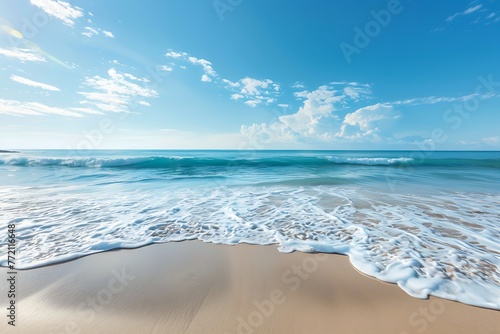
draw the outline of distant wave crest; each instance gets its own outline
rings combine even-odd
[[[416,159],[409,157],[398,157],[394,158],[380,157],[341,157],[337,156],[315,157],[295,157],[247,158],[228,159],[220,158],[163,156],[108,158],[95,158],[77,157],[59,158],[19,157],[12,157],[0,158],[0,165],[8,165],[26,167],[39,167],[50,166],[96,168],[127,168],[131,169],[152,168],[167,168],[212,167],[281,167],[294,166],[321,167],[339,165],[391,166],[461,166],[500,168],[500,159]]]

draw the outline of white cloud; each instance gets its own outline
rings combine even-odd
[[[10,79],[21,84],[22,84],[38,88],[43,88],[41,89],[52,91],[60,91],[60,89],[56,87],[43,83],[38,82],[22,77],[15,75],[11,75]]]
[[[100,102],[112,105],[124,105],[128,104],[128,99],[122,95],[114,93],[106,92],[79,92],[79,94],[83,95],[86,99]]]
[[[71,4],[67,2],[59,0],[30,0],[31,4],[41,9],[50,16],[60,20],[66,25],[73,26],[75,22],[75,20],[83,16],[83,10],[78,7],[71,6]]]
[[[480,5],[477,5],[473,7],[471,7],[467,9],[462,13],[465,15],[467,15],[472,13],[482,8],[482,4],[478,4]]]
[[[138,104],[145,106],[151,106],[151,104],[145,101],[139,101]]]
[[[291,106],[288,104],[278,104],[278,107],[285,109],[287,109]]]
[[[83,28],[93,34],[98,34],[99,32],[93,28],[91,27],[85,27]]]
[[[229,80],[225,79],[222,79],[222,81],[230,87],[235,88],[239,87],[241,85],[237,82],[233,82]]]
[[[257,100],[253,99],[255,100],[248,100],[243,103],[253,108],[262,103],[262,101],[261,100]]]
[[[241,93],[247,95],[262,95],[263,93],[262,89],[263,90],[267,89],[272,82],[272,81],[268,79],[266,80],[260,80],[248,77],[245,78],[240,80],[243,86],[242,90],[241,88]]]
[[[483,138],[482,141],[484,144],[492,146],[500,146],[500,137],[496,136],[498,137],[491,137]]]
[[[330,115],[335,109],[335,105],[348,97],[342,94],[341,91],[333,89],[328,86],[324,85],[311,92],[306,91],[298,93],[298,97],[305,98],[303,104],[295,114],[282,116],[278,120],[295,132],[306,136],[315,135],[316,133],[316,126],[321,118]],[[331,117],[337,117],[335,114]]]
[[[169,66],[165,65],[160,65],[159,68],[162,71],[170,72],[173,71],[173,68]]]
[[[462,12],[458,12],[450,16],[445,20],[448,22],[449,22],[453,21],[456,17],[468,15],[477,11],[482,8],[482,4],[481,4],[474,6],[466,9],[466,10]]]
[[[102,33],[105,37],[111,38],[115,38],[114,37],[113,33],[105,30],[92,28],[93,27],[86,26],[88,27],[84,27],[84,29],[85,31],[81,33],[83,35],[87,37],[91,37],[95,35],[99,35],[101,31]]]
[[[179,59],[187,61],[193,65],[197,66],[201,66],[204,72],[201,78],[201,81],[206,82],[212,82],[216,77],[217,79],[217,74],[215,70],[214,70],[210,61],[192,56],[185,52],[178,52],[171,50],[164,55],[168,57],[175,59]]]
[[[389,116],[389,113],[393,110],[392,106],[384,104],[377,104],[361,108],[352,113],[347,114],[344,119],[339,136],[344,137],[346,129],[349,126],[356,127],[363,132],[366,133],[375,129],[377,121],[385,119]]]
[[[269,125],[265,123],[257,124],[253,124],[249,126],[243,125],[241,127],[240,132],[243,138],[247,139],[250,148],[259,149],[266,147],[266,145],[276,143],[289,143],[296,142],[297,136],[291,130],[286,128],[282,123],[275,122]]]
[[[204,59],[200,59],[195,57],[189,56],[188,61],[192,63],[194,65],[198,65],[202,67],[205,73],[202,77],[201,81],[206,82],[210,82],[212,81],[211,77],[216,77],[217,75],[212,66],[212,63]]]
[[[41,103],[35,102],[23,102],[12,100],[0,99],[0,114],[19,115],[23,115],[38,116],[50,114],[55,115],[69,117],[82,117],[82,115],[78,113],[66,110],[66,109],[55,107],[51,107]]]
[[[81,33],[83,35],[87,37],[92,37],[94,35],[98,35],[99,33],[96,29],[86,26],[88,27],[84,27],[84,29],[85,31]]]
[[[296,92],[295,91],[294,96],[298,98],[299,100],[303,98],[306,98],[309,93],[309,91],[305,90],[304,91]]]
[[[185,52],[176,52],[171,50],[165,54],[165,56],[176,59],[184,58],[188,56],[189,55]]]
[[[230,98],[234,100],[245,99],[245,104],[251,107],[254,107],[261,103],[270,104],[276,102],[276,96],[279,94],[280,86],[269,79],[261,80],[249,77],[246,77],[235,82],[225,79],[221,80],[226,84],[225,89],[233,93]]]
[[[448,102],[446,103],[459,102],[463,102],[475,98],[482,100],[488,99],[499,96],[498,94],[490,93],[482,94],[475,93],[456,97],[438,97],[434,96],[419,98],[415,98],[390,102],[386,103],[393,105],[420,105],[441,103]]]
[[[231,99],[236,100],[244,98],[244,96],[240,94],[232,94],[231,97]]]
[[[127,73],[123,73],[123,76],[132,80],[141,82],[148,83],[150,82],[150,80],[146,78],[138,78],[131,74]]]
[[[105,36],[109,38],[114,38],[114,36],[112,32],[104,30],[102,30],[102,32],[104,35]]]
[[[292,88],[297,89],[303,89],[306,87],[303,85],[304,84],[298,81],[296,81],[292,86]]]
[[[104,111],[117,112],[126,112],[132,103],[136,102],[143,105],[148,102],[141,100],[137,101],[138,98],[153,98],[158,96],[157,91],[153,89],[139,85],[138,83],[145,83],[149,81],[145,78],[138,78],[128,73],[119,73],[114,69],[108,71],[108,78],[104,78],[100,76],[95,76],[90,78],[86,78],[84,82],[85,85],[94,89],[94,91],[88,92],[79,92],[79,94],[85,97],[88,101],[83,101],[83,104],[90,104]]]
[[[364,103],[372,99],[371,85],[354,82],[331,82],[312,91],[305,90],[292,93],[302,104],[295,113],[278,117],[278,120],[267,123],[243,125],[240,130],[243,137],[254,143],[268,143],[272,144],[285,142],[296,145],[338,142],[376,142],[384,139],[388,141],[421,142],[424,138],[420,135],[409,135],[399,136],[389,133],[388,129],[395,129],[394,125],[401,116],[398,106],[407,108],[420,105],[430,105],[440,103],[460,103],[474,99],[482,100],[500,96],[500,94],[489,93],[481,94],[476,93],[453,97],[442,97],[434,96],[371,104]],[[235,99],[242,99],[247,105],[254,107],[273,98],[265,95],[255,95],[235,93],[230,98]],[[242,89],[247,89],[246,93],[253,92],[253,88],[258,86],[261,91],[268,91],[250,81],[251,85],[241,85]],[[497,141],[499,137],[490,137],[483,140],[484,144],[498,145]],[[341,112],[351,107],[357,107],[346,114]],[[278,107],[289,108],[288,104],[279,103]],[[269,140],[264,142],[262,138]]]
[[[349,85],[343,89],[345,95],[356,101],[362,98],[366,98],[367,96],[371,94],[371,90],[369,86],[370,85],[363,85],[355,83],[349,83]]]
[[[166,57],[186,61],[192,65],[202,67],[204,73],[201,78],[201,81],[206,82],[211,82],[215,84],[222,84],[223,87],[231,93],[231,99],[236,100],[245,99],[245,104],[251,107],[264,103],[269,104],[276,102],[276,97],[280,91],[280,85],[269,79],[261,80],[249,77],[243,78],[235,82],[224,78],[220,78],[218,74],[214,69],[212,64],[210,61],[192,56],[185,52],[178,52],[170,49],[165,55]],[[186,67],[180,66],[182,68]]]
[[[296,92],[295,96],[304,101],[303,104],[295,113],[279,117],[277,121],[270,124],[246,126],[242,126],[242,135],[247,136],[259,136],[258,131],[263,131],[267,137],[274,131],[273,137],[289,140],[293,138],[313,138],[319,140],[325,140],[331,138],[335,131],[332,131],[331,124],[337,122],[339,117],[334,112],[339,109],[341,109],[346,101],[355,101],[361,98],[368,98],[371,94],[370,86],[358,84],[353,84],[350,90],[345,91],[344,87],[335,88],[331,86],[324,85],[313,91],[308,91]],[[281,103],[279,106],[286,108],[290,106]]]
[[[46,61],[44,57],[37,53],[29,49],[15,48],[8,49],[4,49],[0,48],[0,55],[2,55],[11,58],[15,58],[21,61],[22,62],[28,61],[39,62],[44,62]]]

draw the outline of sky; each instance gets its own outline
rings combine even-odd
[[[386,1],[254,0],[148,0],[127,2],[98,0],[1,0],[0,8],[0,149],[236,149],[477,150],[500,150],[500,1],[489,0],[471,1],[392,0]]]

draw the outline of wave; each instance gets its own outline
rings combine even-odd
[[[372,157],[360,158],[338,157],[332,157],[330,156],[326,158],[333,163],[342,164],[365,165],[388,165],[403,164],[407,164],[413,162],[413,158],[404,157],[398,158],[382,158]]]
[[[458,159],[454,158],[444,159],[416,159],[409,157],[390,158],[386,157],[347,157],[335,156],[315,157],[293,156],[287,157],[251,158],[236,158],[232,159],[222,158],[209,158],[166,156],[150,156],[148,157],[102,158],[50,158],[28,157],[12,157],[0,159],[0,165],[27,167],[49,167],[53,166],[60,167],[105,168],[114,168],[137,169],[145,168],[154,169],[212,167],[224,167],[228,168],[249,167],[325,167],[339,165],[391,166],[403,166],[413,167],[424,166],[475,167],[500,168],[500,159]]]

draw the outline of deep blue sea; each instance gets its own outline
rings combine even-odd
[[[380,280],[396,283],[411,296],[422,298],[432,295],[473,305],[500,309],[500,152],[320,151],[168,151],[151,150],[123,151],[82,151],[40,150],[0,155],[0,218],[2,226],[16,224],[18,269],[38,267],[112,249],[137,247],[153,243],[196,239],[221,244],[249,243],[259,245],[276,244],[279,251],[325,252],[346,254],[357,269]],[[7,265],[7,232],[0,234],[0,265]]]

